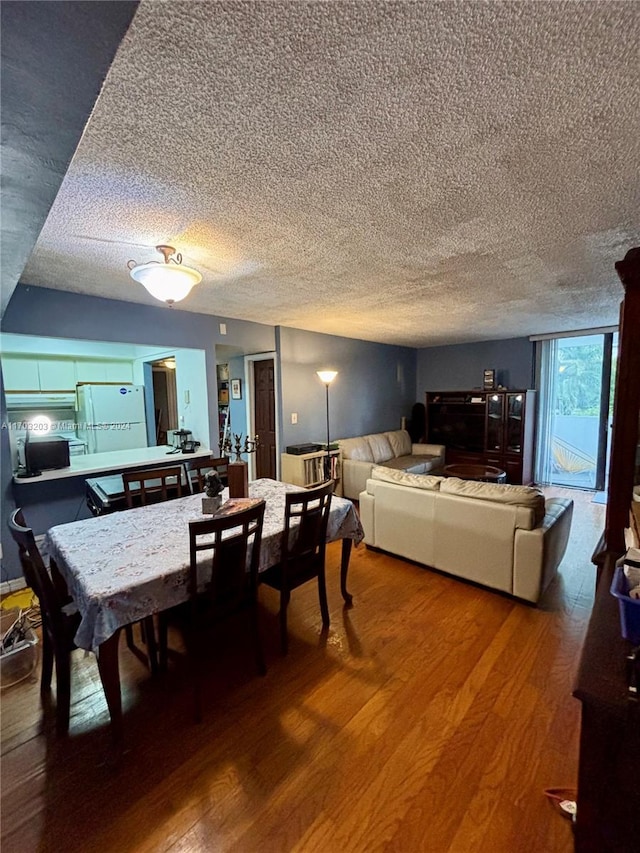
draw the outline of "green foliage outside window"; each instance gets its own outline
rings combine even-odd
[[[603,355],[602,345],[562,346],[558,352],[558,370],[556,394],[556,413],[560,415],[583,416],[599,416],[600,408]]]

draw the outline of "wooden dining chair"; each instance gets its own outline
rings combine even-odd
[[[50,691],[54,660],[56,673],[56,727],[60,734],[66,733],[69,727],[70,705],[70,653],[76,648],[74,639],[81,617],[65,588],[64,581],[60,578],[52,579],[39,552],[32,529],[27,526],[22,511],[19,507],[11,513],[8,524],[11,535],[18,546],[20,562],[26,582],[38,598],[41,610],[43,650],[42,656],[41,695]]]
[[[266,670],[258,623],[257,599],[258,571],[265,507],[265,502],[261,501],[255,505],[228,516],[219,516],[189,523],[190,560],[189,579],[189,617],[186,627],[187,650],[194,670],[195,717],[198,722],[202,716],[201,677],[202,661],[212,652],[204,638],[204,629],[238,611],[248,610],[258,673],[265,674]],[[161,638],[161,648],[166,648],[166,632]],[[160,623],[166,625],[164,618]]]
[[[203,492],[205,488],[205,475],[214,470],[217,471],[223,484],[226,485],[227,481],[227,474],[229,459],[226,455],[225,457],[214,457],[198,458],[185,463],[185,467],[190,489],[193,494]]]
[[[260,574],[260,582],[280,591],[280,623],[282,651],[285,655],[288,650],[287,612],[291,590],[317,577],[320,607],[323,625],[327,627],[330,623],[326,591],[325,568],[326,536],[334,482],[330,481],[324,485],[301,492],[290,492],[285,495],[285,522],[282,540],[281,561]]]
[[[183,496],[182,480],[184,471],[181,465],[164,468],[142,471],[124,472],[122,476],[127,507],[144,506],[152,503],[164,501],[173,498]]]
[[[122,475],[125,496],[128,508],[143,506],[168,500],[183,495],[183,488],[182,481],[184,472],[181,465],[152,470],[125,472]],[[153,616],[148,616],[140,622],[142,639],[147,647],[146,657],[152,674],[157,674],[158,668],[158,654]],[[144,654],[135,644],[132,625],[128,625],[124,628],[127,645],[131,651],[139,657]]]

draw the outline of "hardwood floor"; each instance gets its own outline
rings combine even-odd
[[[100,851],[317,851],[341,853],[474,851],[550,853],[573,850],[571,824],[556,813],[542,792],[545,787],[576,785],[580,704],[570,696],[592,601],[595,570],[589,558],[603,527],[605,507],[591,503],[591,494],[563,490],[577,501],[570,546],[559,576],[538,609],[363,547],[353,550],[349,584],[354,597],[354,608],[343,610],[338,581],[339,545],[329,547],[328,590],[332,624],[323,635],[314,584],[295,590],[290,607],[290,653],[285,659],[279,653],[276,592],[261,587],[263,632],[269,670],[265,679],[256,675],[248,632],[241,621],[231,626],[218,645],[205,694],[204,721],[195,725],[190,683],[182,655],[173,656],[167,678],[152,680],[138,660],[121,645],[127,750],[118,766],[109,762],[108,718],[94,657],[75,652],[70,736],[56,741],[51,715],[43,726],[37,679],[2,692],[2,848],[8,853]]]

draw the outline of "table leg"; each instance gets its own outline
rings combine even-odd
[[[118,647],[121,629],[117,629],[115,633],[100,645],[98,652],[98,667],[111,719],[111,724],[114,741],[118,747],[122,745],[123,733],[121,690],[119,672]]]
[[[353,598],[347,589],[347,577],[352,546],[352,539],[348,538],[342,538],[341,570],[341,593],[346,604],[352,604]]]

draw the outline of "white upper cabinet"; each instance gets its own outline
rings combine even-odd
[[[131,361],[114,361],[94,359],[79,359],[48,357],[34,357],[10,354],[2,356],[2,367],[5,387],[6,391],[36,392],[41,391],[63,391],[74,392],[77,382],[90,383],[117,382],[130,384],[133,380],[133,366]]]
[[[38,364],[38,359],[19,356],[7,355],[2,357],[2,368],[5,390],[8,391],[40,391]]]
[[[44,359],[40,358],[38,361],[38,366],[40,385],[40,391],[74,391],[76,382],[76,375],[75,362],[71,360],[51,358]]]
[[[77,382],[84,383],[99,383],[108,382],[131,383],[133,380],[133,373],[132,362],[122,361],[88,360],[76,360],[76,370]]]

